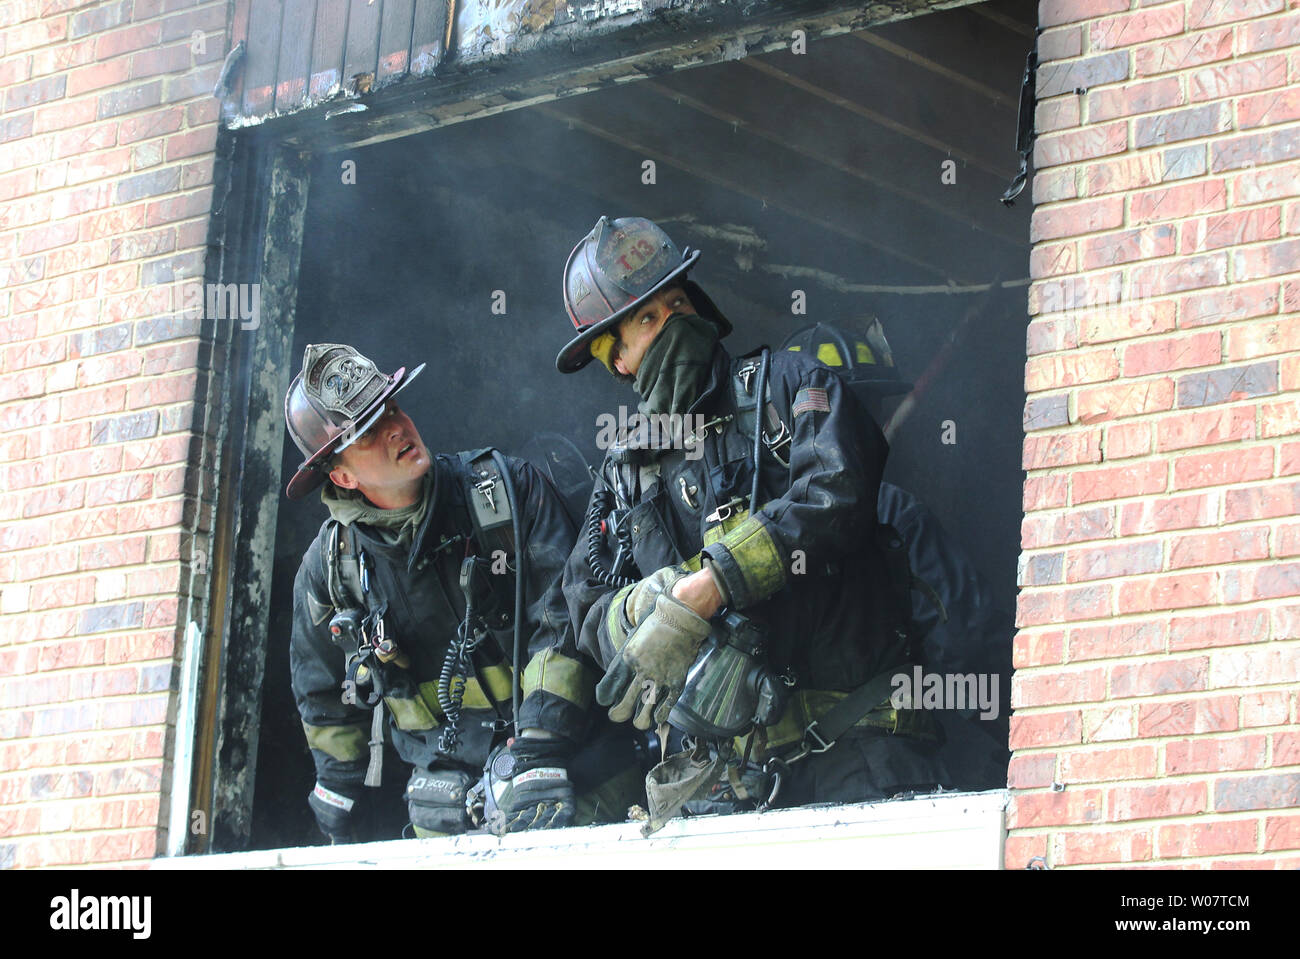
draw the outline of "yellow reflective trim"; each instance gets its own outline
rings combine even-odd
[[[316,726],[303,722],[303,726],[309,748],[323,752],[336,760],[346,762],[362,758],[366,753],[368,738],[366,732],[355,726]]]
[[[622,610],[625,602],[635,584],[631,584],[621,589],[615,593],[608,608],[606,625],[608,635],[615,649],[620,651],[628,638],[623,626]]]
[[[823,343],[818,345],[817,354],[817,359],[829,366],[841,366],[845,365],[840,353],[833,343]]]
[[[425,702],[421,699],[385,696],[384,701],[388,708],[396,725],[400,729],[410,731],[420,731],[434,728],[440,724]],[[426,683],[420,687],[423,694],[424,687],[435,685]],[[436,686],[434,695],[436,700]]]
[[[799,352],[803,350],[802,349],[801,345],[792,345],[786,348],[789,351]]]
[[[513,687],[512,680],[513,670],[510,665],[502,663],[486,666],[479,670],[478,683],[473,678],[468,682],[475,685],[486,684],[487,692],[498,702],[506,702],[511,700],[513,693]]]
[[[590,705],[593,697],[596,675],[582,662],[562,655],[552,649],[544,649],[531,660],[524,672],[523,694],[525,698],[535,691],[543,691],[557,696],[586,710]]]
[[[593,357],[601,361],[611,373],[615,373],[612,354],[615,343],[615,336],[610,332],[605,332],[593,339],[589,345],[589,349]]]
[[[857,359],[859,363],[873,364],[877,363],[874,355],[868,345],[859,341],[856,345]]]
[[[782,558],[765,524],[758,517],[748,517],[723,537],[721,542],[728,550],[743,576],[748,593],[758,600],[765,599],[783,586],[786,579],[786,569]]]
[[[715,525],[706,529],[703,535],[703,542],[706,547],[724,539],[726,535],[734,529],[740,526],[743,521],[749,517],[748,509],[742,509],[726,519]],[[699,554],[694,558],[699,560]]]

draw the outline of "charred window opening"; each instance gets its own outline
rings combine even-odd
[[[431,376],[402,401],[431,449],[446,452],[492,445],[540,463],[551,454],[598,464],[598,416],[634,402],[597,364],[570,378],[555,372],[554,355],[571,334],[559,290],[564,258],[600,214],[646,216],[704,256],[691,274],[736,326],[726,345],[736,354],[764,343],[775,348],[800,327],[823,322],[858,330],[878,317],[900,376],[915,388],[873,409],[892,439],[886,478],[923,502],[970,564],[1001,646],[952,663],[998,677],[996,719],[972,722],[970,788],[1005,786],[1005,748],[1023,473],[1020,468],[1030,205],[1027,192],[1011,209],[996,202],[1019,165],[1013,150],[1021,72],[1034,35],[1035,4],[1016,0],[935,14],[733,61],[663,75],[355,149],[313,144],[290,363],[297,370],[306,343],[350,342],[388,369],[427,361]],[[250,845],[264,849],[321,842],[305,800],[315,776],[288,684],[288,652],[293,574],[325,515],[315,496],[278,504]],[[385,780],[388,837],[405,822],[400,759],[389,752]],[[557,484],[581,502],[590,486],[581,470],[557,467]],[[287,479],[302,458],[286,443],[280,476]]]

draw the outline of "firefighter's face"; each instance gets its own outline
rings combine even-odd
[[[614,367],[619,373],[628,376],[635,376],[640,367],[643,357],[669,317],[675,313],[696,315],[696,311],[682,287],[674,285],[666,288],[653,296],[636,311],[621,321],[616,328],[618,341],[615,347]]]
[[[398,508],[413,504],[420,491],[422,479],[431,466],[430,454],[411,419],[390,398],[384,413],[372,427],[350,446],[337,455],[329,476],[335,484],[346,489],[359,489],[372,504],[384,509]]]

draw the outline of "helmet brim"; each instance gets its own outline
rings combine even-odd
[[[319,468],[323,460],[353,444],[371,428],[379,418],[387,401],[411,383],[424,369],[426,364],[422,363],[409,372],[405,367],[399,368],[393,375],[389,385],[355,421],[355,425],[332,439],[301,464],[287,485],[285,494],[291,499],[300,499],[319,487],[328,476]]]
[[[556,359],[557,370],[562,373],[574,373],[583,368],[595,358],[589,350],[592,341],[615,326],[645,301],[684,276],[695,264],[701,254],[700,250],[688,250],[679,265],[643,294],[603,320],[582,330],[562,348]]]

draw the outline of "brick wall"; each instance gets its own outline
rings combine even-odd
[[[1042,855],[1050,866],[1163,863],[1185,866],[1300,867],[1300,742],[1296,690],[1300,672],[1300,2],[1296,0],[1042,0],[1028,344],[1024,506],[1011,743],[1008,868]]]
[[[189,563],[201,445],[191,426],[209,388],[197,327],[173,302],[176,280],[203,275],[218,115],[211,93],[226,49],[227,3],[190,0],[9,0],[0,6],[0,503],[0,867],[148,859],[163,847],[176,666],[191,593],[200,594]]]

